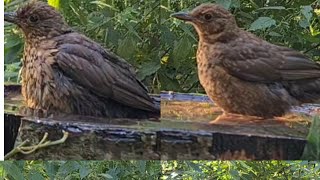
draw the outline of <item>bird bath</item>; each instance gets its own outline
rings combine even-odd
[[[11,158],[16,159],[68,160],[138,159],[160,159],[164,160],[175,159],[273,159],[289,160],[299,159],[302,155],[310,125],[307,120],[298,121],[294,119],[283,122],[272,120],[219,124],[211,124],[207,123],[216,118],[222,111],[211,102],[207,96],[195,94],[183,94],[168,92],[161,93],[161,121],[118,119],[110,119],[81,116],[73,116],[54,118],[20,117],[17,111],[22,102],[18,85],[5,85],[5,122],[6,130],[17,134],[16,145],[27,139],[32,144],[38,144],[47,131],[48,139],[54,141],[61,138],[64,130],[69,133],[67,140],[61,144],[40,149],[30,154],[16,154]],[[10,147],[9,137],[5,137],[6,141],[6,147]],[[20,126],[18,134],[16,126]],[[15,124],[15,129],[11,126]]]

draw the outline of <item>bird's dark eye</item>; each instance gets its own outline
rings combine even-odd
[[[211,20],[212,19],[212,15],[210,14],[205,14],[204,17],[205,20]]]
[[[39,20],[38,16],[34,15],[32,15],[29,17],[29,21],[33,23],[37,22]]]

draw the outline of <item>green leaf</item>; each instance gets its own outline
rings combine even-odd
[[[241,4],[240,0],[232,0],[231,5],[231,7],[236,8],[240,8]]]
[[[106,29],[105,42],[105,43],[111,47],[118,43],[118,42],[121,37],[121,36],[120,32],[119,32],[113,29],[115,28],[112,27],[108,27],[110,28]]]
[[[120,179],[119,176],[121,177],[122,176],[121,171],[122,170],[116,167],[113,168],[109,169],[107,172],[103,173],[102,177],[103,176],[106,175],[108,177],[112,177],[113,180],[117,180]]]
[[[230,170],[230,176],[231,174],[232,178],[237,179],[239,179],[239,172],[237,170],[233,169]]]
[[[303,18],[299,20],[299,26],[303,28],[306,28],[310,26],[309,20],[308,22],[307,19]]]
[[[20,62],[20,59],[22,54],[23,46],[23,42],[20,36],[16,34],[11,34],[11,31],[10,34],[6,34],[5,36],[4,53],[4,60],[5,64],[9,64],[15,62]]]
[[[229,9],[231,7],[232,1],[233,0],[215,0],[216,3],[222,6],[226,9]]]
[[[68,161],[66,162],[60,166],[59,170],[59,174],[61,173],[62,176],[66,176],[74,172],[79,170],[80,166],[78,162],[76,161]]]
[[[136,43],[130,34],[128,34],[128,36],[123,40],[119,40],[119,45],[117,50],[117,54],[122,57],[128,60],[133,59],[133,57],[135,53],[137,45]]]
[[[310,22],[310,20],[312,17],[313,8],[309,5],[310,6],[302,6],[301,8],[301,12],[304,17],[305,17],[308,22]]]
[[[186,164],[191,167],[194,171],[198,172],[202,172],[202,168],[201,170],[200,165],[193,162],[188,162],[187,160]]]
[[[142,160],[141,160],[139,161],[138,162],[138,167],[139,171],[141,174],[145,174],[146,172],[146,161]]]
[[[184,24],[180,26],[182,30],[183,28],[184,32],[185,33],[191,37],[191,38],[195,40],[195,42],[197,42],[197,38],[195,36],[193,32],[191,32],[190,28],[191,27],[185,24]]]
[[[276,25],[276,21],[273,19],[269,17],[260,17],[252,23],[249,29],[250,30],[263,30],[270,27],[274,25]]]
[[[168,28],[170,27],[165,26],[161,26],[159,30],[163,33],[161,33],[161,39],[160,37],[161,44],[173,44],[174,40],[177,38],[173,32]]]
[[[282,37],[282,35],[276,32],[272,31],[270,32],[269,33],[270,36],[278,37]]]
[[[300,19],[299,22],[299,26],[303,28],[306,28],[310,26],[310,21],[312,17],[312,12],[313,10],[311,6],[302,6],[300,11],[303,16],[304,17]]]
[[[177,91],[181,91],[181,88],[179,83],[177,79],[169,77],[172,76],[172,72],[171,74],[167,73],[165,74],[160,74],[159,79],[160,77],[160,79],[163,84],[161,88],[163,89],[161,90],[170,90],[175,89]]]
[[[45,165],[45,170],[47,175],[49,176],[50,180],[53,180],[55,177],[58,171],[59,167],[58,165],[51,161],[47,162],[45,162],[44,167]]]
[[[113,176],[110,175],[106,173],[102,174],[98,174],[101,176],[107,179],[113,179]]]
[[[79,170],[80,178],[82,179],[88,176],[91,171],[91,170],[86,167],[83,165],[82,165]]]
[[[14,34],[10,34],[10,35],[5,36],[5,48],[10,48],[16,46],[20,44],[23,44],[22,40],[18,35]]]
[[[12,161],[6,161],[2,163],[4,169],[6,173],[7,174],[15,180],[24,180],[24,178],[23,173],[24,169],[17,168],[19,167]]]
[[[188,58],[187,57],[189,53],[192,46],[188,38],[184,37],[179,40],[179,41],[174,43],[174,48],[172,54],[172,58],[169,58],[172,60],[175,67],[175,68],[179,68],[182,64],[181,65],[181,61],[183,61]]]
[[[28,173],[28,179],[33,180],[45,180],[45,179],[42,174],[38,171],[36,170],[32,170],[32,171]]]
[[[155,60],[153,61],[147,62],[142,64],[142,68],[138,71],[137,75],[140,80],[142,80],[146,78],[148,76],[153,74],[159,70],[161,66],[160,61]]]
[[[4,51],[5,52],[4,55],[4,60],[5,64],[9,64],[17,62],[20,62],[20,58],[22,51],[22,46],[18,46],[20,45],[10,48],[5,48]]]
[[[269,7],[264,7],[258,9],[260,10],[282,10],[287,9],[285,7],[281,6],[267,6]]]

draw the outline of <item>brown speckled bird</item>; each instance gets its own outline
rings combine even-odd
[[[320,101],[320,65],[314,62],[304,55],[287,47],[283,47],[272,44],[259,38],[254,35],[239,28],[233,15],[219,5],[211,4],[204,4],[197,7],[189,13],[176,13],[171,16],[191,23],[195,28],[199,36],[199,43],[197,53],[197,62],[199,79],[206,92],[211,99],[227,113],[253,116],[257,116],[265,118],[270,118],[283,115],[289,110],[291,106],[306,103]]]
[[[45,3],[37,1],[33,1],[26,4],[13,13],[5,13],[5,21],[16,24],[23,32],[25,36],[25,42],[22,72],[22,93],[26,106],[36,111],[42,111],[46,114],[71,114],[99,116],[118,118],[137,118],[158,117],[160,114],[159,106],[155,105],[152,98],[147,94],[147,90],[143,84],[136,78],[135,73],[131,65],[124,60],[85,36],[72,30],[65,22],[62,16],[52,7]]]

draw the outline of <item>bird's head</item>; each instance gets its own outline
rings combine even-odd
[[[27,38],[32,38],[44,36],[53,36],[60,33],[68,28],[62,16],[52,7],[46,3],[35,0],[25,4],[16,11],[14,12],[5,12],[4,16],[4,20],[16,24],[23,31]]]
[[[185,21],[188,23],[190,23],[194,26],[198,33],[201,40],[202,37],[208,39],[213,38],[222,32],[236,30],[238,29],[234,16],[232,14],[222,7],[218,5],[214,4],[202,4],[190,12],[188,13],[184,12],[180,12],[172,14],[171,16],[178,19]]]

